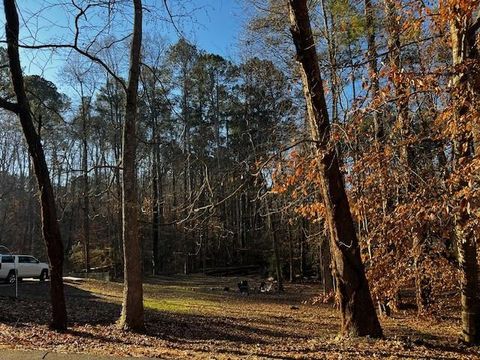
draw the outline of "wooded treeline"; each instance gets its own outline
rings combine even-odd
[[[144,64],[140,78],[137,171],[139,181],[140,223],[145,273],[191,272],[221,266],[262,264],[267,265],[270,261],[272,247],[266,224],[262,194],[266,191],[268,174],[256,174],[259,162],[283,147],[296,130],[297,108],[287,78],[272,62],[253,58],[237,65],[218,56],[201,51],[183,39],[160,53],[151,55],[158,62]],[[107,74],[81,76],[88,70],[76,68],[65,68],[65,75],[78,95],[77,99],[59,93],[54,83],[37,76],[25,76],[26,89],[31,96],[37,128],[42,137],[57,199],[68,267],[77,271],[121,262],[121,212],[120,193],[121,143],[120,132],[124,119],[124,93]],[[15,117],[4,113],[2,124],[5,130],[1,152],[4,196],[3,202],[2,241],[18,251],[42,253],[43,247],[41,240],[35,188],[31,186],[33,173]]]
[[[41,138],[53,188],[68,270],[80,271],[109,265],[120,278],[124,259],[128,258],[126,234],[141,243],[142,274],[190,272],[255,265],[281,282],[317,274],[326,294],[335,289],[343,318],[344,334],[380,336],[382,332],[374,311],[378,304],[382,312],[397,310],[401,289],[415,289],[416,303],[420,315],[440,314],[447,294],[461,293],[463,339],[471,344],[480,340],[477,278],[479,65],[478,32],[480,25],[479,1],[337,0],[299,0],[260,2],[250,0],[244,5],[256,12],[247,29],[245,46],[251,56],[235,62],[204,52],[182,37],[174,45],[144,33],[141,61],[135,61],[134,42],[110,38],[96,54],[80,48],[76,37],[73,45],[56,44],[23,46],[32,51],[50,47],[73,49],[61,74],[63,85],[68,84],[70,96],[60,93],[55,84],[37,75],[23,76],[36,134]],[[34,169],[15,115],[19,109],[8,102],[14,96],[11,48],[1,53],[3,67],[0,76],[4,110],[0,117],[2,132],[0,152],[0,242],[19,252],[43,253]],[[118,44],[131,50],[129,81],[125,72]],[[138,215],[138,236],[129,232],[127,211]],[[77,22],[89,7],[77,7]],[[138,97],[132,93],[136,74],[138,79]],[[114,2],[107,2],[109,13],[116,10]],[[125,157],[126,144],[131,145],[131,157]]]

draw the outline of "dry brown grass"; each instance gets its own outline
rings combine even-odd
[[[46,286],[39,283],[23,284],[21,288],[22,299],[16,301],[5,297],[0,297],[0,343],[3,347],[23,349],[37,349],[64,352],[160,357],[166,359],[181,358],[230,359],[237,358],[260,359],[354,359],[362,358],[419,359],[480,359],[479,348],[467,348],[457,342],[458,319],[438,321],[417,318],[409,313],[396,314],[393,318],[381,320],[386,336],[384,340],[362,339],[337,339],[339,325],[335,309],[330,305],[312,305],[309,300],[317,293],[317,285],[287,285],[285,295],[253,294],[249,296],[240,296],[236,290],[237,278],[215,278],[199,276],[177,277],[148,279],[148,284],[144,285],[147,329],[144,334],[126,333],[117,329],[114,323],[120,312],[122,284],[89,280],[77,283],[68,283],[67,292],[71,326],[68,332],[59,334],[48,329],[49,309]],[[232,291],[224,292],[224,286],[229,286]],[[291,305],[297,305],[300,309],[292,309]]]

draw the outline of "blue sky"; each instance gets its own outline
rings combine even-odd
[[[236,52],[238,48],[238,44],[244,22],[247,20],[244,10],[239,0],[213,0],[209,1],[191,1],[191,3],[201,3],[208,4],[201,10],[196,11],[195,19],[197,23],[192,25],[191,34],[187,36],[196,43],[201,48],[209,52],[216,53],[228,58],[232,58],[236,57]]]
[[[168,0],[169,7],[174,17],[175,23],[184,35],[201,49],[221,55],[232,60],[236,59],[239,42],[244,24],[248,18],[241,0]],[[21,31],[21,41],[31,44],[34,38],[41,43],[62,42],[71,42],[74,16],[76,12],[72,12],[71,0],[22,0],[17,2],[20,11]],[[64,91],[59,74],[65,62],[65,54],[60,52],[24,50],[22,54],[22,64],[27,74],[39,74],[56,83],[59,88]],[[144,0],[144,4],[152,11],[145,12],[144,30],[146,34],[154,32],[165,38],[170,42],[174,42],[178,36],[177,30],[165,20],[167,16],[162,0]],[[126,14],[119,21],[120,26],[116,35],[123,30],[127,34],[131,28],[129,10],[125,10]],[[91,16],[88,20],[90,25],[100,27],[104,22],[103,18]],[[76,0],[77,3],[89,3],[85,0]],[[155,18],[156,11],[151,10],[157,10],[161,17]],[[1,16],[0,24],[3,28],[4,20]]]

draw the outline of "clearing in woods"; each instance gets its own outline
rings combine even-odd
[[[379,358],[426,359],[472,359],[480,357],[479,348],[468,348],[458,343],[459,319],[453,316],[440,320],[422,320],[407,312],[396,313],[392,318],[382,319],[386,339],[338,339],[339,324],[336,310],[329,304],[312,304],[312,300],[318,292],[318,284],[287,284],[285,294],[257,293],[240,296],[236,283],[246,278],[192,276],[150,277],[144,286],[147,330],[144,334],[127,333],[117,329],[115,323],[120,312],[122,284],[90,280],[78,282],[70,281],[66,285],[70,321],[72,326],[65,334],[48,330],[49,312],[48,285],[37,282],[25,282],[20,285],[20,300],[15,300],[7,296],[12,293],[12,287],[0,286],[0,349],[39,349],[57,352],[158,357],[165,359],[184,358],[230,359],[235,358],[264,359],[338,359]],[[249,284],[259,286],[260,280],[249,278]],[[231,291],[223,291],[226,286]]]

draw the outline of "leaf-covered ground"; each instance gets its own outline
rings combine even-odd
[[[145,334],[132,334],[118,330],[114,324],[120,312],[122,284],[96,281],[67,282],[67,300],[71,327],[67,333],[56,333],[48,329],[49,311],[48,284],[33,282],[20,284],[20,300],[9,298],[13,289],[4,285],[0,286],[0,348],[37,349],[64,352],[159,357],[164,359],[183,358],[230,359],[238,358],[261,359],[356,359],[360,358],[423,359],[480,359],[480,349],[465,347],[457,341],[459,322],[457,316],[443,320],[421,320],[409,313],[396,314],[393,318],[381,320],[386,336],[384,340],[362,339],[350,340],[336,338],[339,328],[336,310],[330,305],[318,304],[312,305],[310,301],[317,291],[317,285],[287,285],[285,295],[264,294],[240,295],[236,290],[237,278],[176,277],[148,279],[148,284],[144,284],[147,329]],[[230,292],[223,291],[226,286],[230,287]]]

